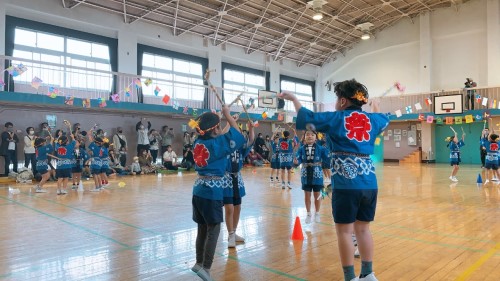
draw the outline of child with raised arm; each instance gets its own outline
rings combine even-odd
[[[189,123],[190,127],[195,128],[199,136],[194,142],[194,147],[193,152],[195,164],[195,169],[198,173],[198,178],[194,183],[192,200],[193,212],[193,220],[198,224],[198,231],[196,241],[196,264],[192,267],[192,271],[196,272],[199,277],[204,280],[213,280],[210,276],[210,270],[214,256],[218,237],[220,233],[220,226],[223,219],[223,191],[227,186],[228,177],[225,177],[228,162],[227,157],[233,152],[243,147],[246,140],[240,132],[237,124],[230,114],[229,108],[225,104],[222,108],[222,113],[229,123],[231,127],[226,134],[222,134],[222,130],[220,126],[220,119],[218,115],[211,112],[207,112],[198,117],[196,121],[192,119]]]
[[[71,135],[71,143],[67,136],[60,136],[55,146],[55,151],[57,159],[57,164],[56,175],[58,180],[57,183],[57,195],[63,195],[67,194],[67,190],[68,180],[71,175],[72,168],[75,162],[74,157],[74,152],[76,145],[77,147],[78,142],[74,140],[74,136],[71,132],[71,126],[69,122],[65,121],[68,127],[68,131]]]
[[[338,241],[340,255],[345,281],[373,281],[377,280],[372,270],[373,252],[373,242],[369,226],[375,215],[378,188],[374,165],[369,156],[374,153],[375,138],[386,128],[389,122],[387,115],[378,113],[378,104],[372,101],[372,113],[362,111],[361,107],[368,102],[368,92],[365,86],[353,79],[335,83],[334,88],[337,99],[335,112],[327,112],[315,113],[303,107],[296,97],[289,93],[281,93],[278,97],[293,101],[294,106],[298,113],[296,123],[297,129],[304,129],[308,127],[324,133],[331,142],[331,151],[333,164],[332,177],[333,182],[332,209]],[[362,261],[360,274],[357,278],[354,271],[354,247],[351,236],[354,231],[356,235]]]
[[[244,238],[236,234],[236,230],[239,222],[241,210],[242,197],[246,196],[245,188],[241,172],[244,160],[248,155],[253,145],[255,137],[254,128],[252,122],[248,121],[249,132],[248,139],[242,147],[234,151],[228,156],[227,171],[230,178],[230,183],[229,188],[224,188],[224,197],[223,201],[224,205],[226,226],[228,231],[228,248],[233,248],[236,246],[236,242],[245,242]]]
[[[297,150],[297,158],[293,160],[296,165],[302,164],[301,173],[302,190],[304,190],[307,215],[305,222],[307,224],[311,223],[312,218],[311,211],[311,193],[313,193],[313,198],[316,212],[314,218],[316,222],[320,222],[320,216],[319,212],[321,203],[320,198],[320,193],[323,186],[322,162],[328,157],[327,150],[316,141],[317,137],[317,133],[309,128],[305,133],[304,144]]]
[[[465,132],[463,132],[462,137],[463,138],[459,141],[457,136],[457,132],[450,125],[450,129],[453,131],[454,135],[448,138],[447,139],[448,142],[447,147],[449,147],[450,151],[450,165],[453,167],[452,172],[449,178],[450,180],[454,182],[458,182],[456,175],[459,169],[459,163],[461,162],[460,153],[460,148],[465,145],[464,140],[465,136]]]

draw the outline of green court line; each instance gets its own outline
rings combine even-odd
[[[130,224],[117,220],[101,215],[97,213],[84,210],[41,197],[30,194],[25,192],[20,193],[37,199],[41,199],[54,204],[63,206],[92,215],[114,222],[146,232],[156,235],[165,236],[161,233]],[[306,280],[295,276],[276,270],[259,265],[248,261],[239,259],[231,256],[227,256],[230,258],[239,262],[247,264],[258,268],[267,271],[286,277],[296,280]],[[30,207],[16,201],[11,200],[2,196],[0,196],[2,198],[10,201],[22,206],[43,214],[57,219],[66,222],[66,221],[51,215]],[[157,260],[164,264],[171,266],[175,266],[180,267],[180,264],[178,265],[162,258]],[[126,245],[127,249],[137,251],[138,245],[134,246],[130,246],[122,243],[122,244]],[[107,238],[118,243],[121,243],[111,238],[105,236],[99,235],[99,236]],[[84,228],[75,224],[73,225],[77,227]],[[225,256],[224,254],[220,254],[218,255]],[[73,223],[67,222],[69,224]]]

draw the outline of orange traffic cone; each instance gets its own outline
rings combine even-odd
[[[304,240],[304,238],[302,229],[300,221],[299,216],[297,216],[295,222],[291,239],[294,240]]]

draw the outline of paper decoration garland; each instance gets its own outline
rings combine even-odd
[[[481,121],[483,119],[482,115],[477,114],[475,117],[476,121]]]
[[[434,120],[434,116],[432,115],[428,115],[426,120],[428,124],[429,123],[433,123]]]
[[[82,106],[85,108],[89,108],[91,107],[91,103],[90,99],[86,98],[88,99],[83,99],[82,102]]]
[[[183,110],[183,114],[188,114],[189,109],[186,105]]]
[[[130,97],[130,88],[128,87],[126,87],[125,90],[126,97]]]
[[[482,104],[483,106],[487,106],[488,102],[487,104],[488,100],[488,98],[484,97],[482,100]]]
[[[406,107],[406,113],[408,114],[412,113],[412,109],[411,105],[407,106]]]
[[[471,115],[466,115],[465,118],[465,122],[468,124],[473,122],[473,116]]]
[[[462,124],[462,116],[456,116],[455,119],[455,124]]]
[[[35,76],[32,80],[31,85],[31,86],[37,90],[38,90],[40,86],[43,81],[39,78]]]
[[[152,80],[149,78],[147,79],[146,79],[144,83],[147,87],[152,84]]]
[[[65,99],[64,103],[67,105],[73,106],[74,101],[74,97],[72,96],[66,96]]]
[[[443,121],[442,117],[437,117],[436,120],[436,124],[443,124]]]
[[[430,98],[426,98],[425,101],[426,105],[429,106],[432,104],[432,100]]]
[[[157,87],[156,85],[156,89],[155,87],[154,92],[155,96],[159,96],[158,95],[161,90],[158,85]]]
[[[14,77],[21,75],[28,70],[28,68],[22,64],[18,64],[20,65],[12,65],[6,69],[5,69],[8,73]]]
[[[99,103],[99,107],[102,108],[106,107],[107,106],[106,101],[104,98],[100,98],[98,99]]]
[[[264,111],[261,115],[264,120],[267,119],[268,115],[267,117],[267,112]]]
[[[134,81],[134,83],[137,89],[138,89],[143,86],[142,85],[142,84],[140,79],[138,78],[137,77]]]
[[[402,113],[400,109],[399,109],[395,111],[396,117],[398,118],[402,116]]]
[[[445,124],[449,125],[453,124],[453,122],[454,118],[452,117],[445,117]]]
[[[177,101],[174,101],[173,104],[173,108],[174,110],[178,110],[179,109],[179,105]]]
[[[482,95],[478,94],[476,96],[476,102],[479,103],[481,102],[481,96]]]
[[[425,120],[424,114],[422,113],[420,113],[418,117],[418,120],[422,121]]]
[[[415,104],[415,108],[417,111],[422,110],[422,106],[421,106],[420,102],[419,102]]]
[[[59,92],[59,90],[58,89],[53,87],[49,87],[48,90],[48,96],[52,98],[56,98]]]
[[[162,100],[164,104],[168,104],[170,100],[170,95],[169,97],[166,93],[163,98],[162,99]]]
[[[197,109],[192,109],[192,115],[195,117],[199,116],[198,115]]]
[[[120,102],[120,96],[119,94],[115,94],[111,96],[112,99],[114,103],[116,103]]]

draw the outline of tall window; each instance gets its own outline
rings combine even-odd
[[[313,96],[314,82],[312,81],[301,80],[293,78],[283,77],[282,75],[281,82],[281,91],[288,91],[294,93],[300,101],[306,101],[301,103],[303,106],[311,110],[314,110],[313,101]],[[294,111],[293,103],[287,101],[285,105],[285,110],[290,111]]]
[[[15,65],[22,63],[28,68],[27,72],[14,78],[15,83],[30,83],[34,77],[38,77],[47,85],[65,88],[111,91],[113,78],[111,74],[107,73],[103,73],[92,71],[97,70],[111,72],[109,47],[103,44],[72,38],[67,36],[48,33],[24,28],[16,27],[15,29],[13,57],[21,58],[41,62],[39,63],[32,63],[17,61],[11,62]],[[77,67],[86,68],[87,70],[76,69],[72,67]],[[44,62],[56,64],[58,66],[44,64]]]
[[[203,86],[203,68],[201,63],[170,57],[144,52],[142,56],[142,68],[141,75],[153,79],[161,79],[175,82],[157,81],[149,86],[143,85],[143,95],[155,95],[156,85],[161,89],[162,95],[167,94],[176,99],[183,99],[199,101],[204,101],[205,88]]]
[[[247,104],[250,98],[257,99],[259,90],[266,90],[266,73],[261,71],[228,64],[223,63],[223,78],[224,98],[226,103],[230,103],[239,95],[241,91],[248,92],[243,95],[243,102]]]

